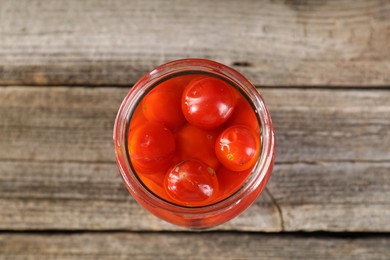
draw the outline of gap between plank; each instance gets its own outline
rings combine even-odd
[[[366,238],[368,239],[376,237],[381,238],[390,238],[390,232],[364,232],[360,231],[354,232],[343,232],[321,231],[306,232],[304,231],[294,231],[272,232],[250,231],[228,230],[205,230],[201,231],[187,230],[183,228],[182,230],[163,230],[159,231],[153,230],[137,230],[135,231],[119,229],[93,230],[55,230],[51,229],[43,230],[0,230],[0,235],[9,234],[42,235],[68,235],[91,234],[124,234],[128,233],[141,234],[162,234],[188,234],[192,235],[203,234],[205,235],[215,233],[246,235],[252,235],[271,236],[269,237],[283,235],[284,237],[321,238],[337,238],[341,239]]]
[[[317,160],[315,161],[275,161],[275,165],[292,165],[296,164],[319,165],[323,165],[329,163],[368,163],[366,164],[390,163],[390,160],[320,160],[322,161]],[[110,160],[102,161],[80,160],[51,160],[33,159],[35,158],[29,159],[14,159],[0,158],[0,162],[27,162],[50,163],[68,163],[91,164],[116,164],[115,160],[109,161]]]
[[[292,85],[256,85],[255,87],[258,89],[306,89],[317,90],[315,89],[322,90],[336,90],[350,91],[363,90],[367,91],[378,90],[390,90],[390,85],[381,85],[359,86],[349,86],[327,85],[312,85],[308,86]],[[0,84],[0,88],[12,88],[23,87],[40,88],[44,87],[51,88],[60,88],[64,87],[75,88],[100,88],[125,89],[129,89],[133,87],[135,83],[131,84],[122,85],[110,84],[84,84],[80,85],[76,84],[48,84],[44,85],[26,84],[27,85],[17,84],[14,85],[10,84]]]

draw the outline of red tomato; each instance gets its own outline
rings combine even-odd
[[[188,161],[183,161],[171,168],[166,175],[164,183],[164,186],[169,196],[178,204],[188,206],[204,206],[217,195],[218,187],[218,181],[214,170],[199,160],[186,160]]]
[[[131,160],[136,170],[145,173],[152,173],[165,167],[167,168],[172,161],[173,156],[175,149],[175,141],[174,136],[170,130],[161,124],[153,122],[145,122],[145,123],[129,131],[128,146]]]
[[[218,138],[215,147],[217,157],[222,164],[227,168],[234,171],[243,171],[248,169],[254,166],[258,159],[260,151],[260,140],[258,135],[253,130],[246,126],[242,125],[238,125],[227,128],[223,131]]]
[[[259,125],[258,120],[254,111],[250,104],[244,97],[239,97],[233,113],[225,125],[227,127],[226,128],[231,126],[238,125],[245,125],[249,127],[254,130],[255,130],[256,133],[260,133],[260,129]]]
[[[177,147],[176,151],[177,158],[174,160],[179,161],[191,159],[197,159],[205,163],[210,166],[214,169],[218,169],[220,163],[215,154],[215,143],[220,132],[221,131],[215,130],[203,130],[196,127],[190,124],[186,124],[175,134]]]
[[[218,195],[215,200],[215,201],[219,201],[224,199],[228,197],[237,191],[243,186],[247,179],[250,175],[253,168],[253,167],[247,170],[238,172],[236,171],[232,171],[224,167],[222,167],[217,171],[217,175],[219,186],[219,190]]]
[[[235,95],[231,86],[219,79],[212,77],[203,77],[192,81],[191,81],[184,91],[182,99],[182,107],[183,113],[188,122],[195,126],[204,129],[212,129],[216,128],[225,122],[226,122],[233,112],[236,101]]]
[[[143,111],[146,118],[150,121],[158,122],[163,124],[172,130],[174,130],[181,126],[185,121],[185,119],[181,109],[181,99],[183,91],[185,87],[188,83],[191,77],[188,76],[180,76],[168,80],[163,82],[152,90],[143,98],[142,105]]]

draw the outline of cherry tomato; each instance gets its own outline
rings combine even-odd
[[[215,146],[216,152],[217,157],[222,164],[222,165],[231,170],[236,171],[243,171],[248,169],[254,166],[258,158],[260,151],[260,141],[258,136],[253,130],[246,126],[242,125],[238,125],[227,128],[223,131],[218,138]]]
[[[204,163],[198,160],[191,159],[179,163],[171,168],[166,175],[164,183],[164,186],[169,196],[178,204],[188,206],[204,206],[217,195],[218,187],[218,182],[215,171]]]
[[[232,171],[224,167],[222,167],[217,171],[217,175],[219,186],[219,190],[218,195],[215,200],[215,201],[219,201],[224,199],[228,197],[237,191],[243,186],[247,179],[250,175],[253,168],[253,167],[247,170],[238,172],[236,171]]]
[[[203,77],[191,81],[184,91],[182,99],[182,107],[183,113],[188,122],[195,126],[204,129],[212,129],[216,128],[225,122],[226,122],[233,112],[236,101],[235,95],[231,86],[219,79],[212,77]]]
[[[254,130],[255,130],[256,133],[260,133],[260,129],[257,117],[253,109],[249,103],[244,97],[239,97],[233,113],[225,125],[227,127],[226,128],[231,126],[238,125],[245,125],[249,127]]]
[[[176,152],[177,157],[176,160],[178,162],[183,160],[192,159],[197,159],[205,163],[210,166],[214,169],[218,169],[220,164],[215,154],[215,143],[220,132],[221,131],[215,130],[203,130],[196,127],[192,125],[187,123],[175,134],[177,147]]]
[[[128,146],[131,160],[136,170],[145,173],[152,173],[163,168],[168,167],[172,160],[175,149],[175,141],[173,133],[167,128],[160,123],[150,122],[145,122],[145,123],[129,131]]]
[[[190,80],[189,76],[179,76],[181,77],[176,77],[163,82],[152,90],[143,98],[142,105],[143,111],[146,118],[150,121],[158,122],[163,124],[172,130],[176,129],[185,123],[185,119],[181,109],[181,97],[184,89]]]

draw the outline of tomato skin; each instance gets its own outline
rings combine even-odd
[[[184,88],[188,83],[188,76],[183,76],[181,77],[173,78],[166,81],[157,86],[146,95],[143,99],[142,104],[142,108],[145,116],[149,121],[158,122],[163,124],[172,130],[179,128],[186,121],[181,109],[181,99]]]
[[[163,168],[167,168],[171,164],[175,150],[175,141],[173,133],[167,128],[161,124],[153,122],[145,122],[144,124],[140,125],[129,131],[128,146],[131,160],[136,170],[146,174],[157,172]]]
[[[214,170],[199,160],[192,159],[190,160],[183,161],[172,167],[166,174],[164,182],[164,187],[167,193],[171,198],[172,200],[181,205],[190,206],[200,206],[205,205],[217,195],[218,189],[218,181]]]
[[[179,162],[180,161],[190,159],[197,159],[205,163],[209,166],[216,170],[220,164],[218,159],[215,153],[215,143],[220,132],[220,130],[206,130],[200,129],[188,123],[175,133],[177,150],[176,148],[176,156],[175,161]]]
[[[226,122],[233,112],[236,101],[235,93],[228,84],[221,80],[213,77],[204,77],[192,80],[184,90],[182,100],[182,110],[185,117],[189,123],[200,128],[208,130],[216,128]]]
[[[231,170],[236,171],[243,171],[248,169],[254,166],[257,161],[258,157],[260,153],[260,141],[259,137],[253,130],[246,126],[242,125],[236,125],[228,128],[223,131],[220,135],[215,145],[216,154],[218,158],[222,165]]]

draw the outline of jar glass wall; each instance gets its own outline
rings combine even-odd
[[[230,220],[245,210],[258,196],[266,185],[272,171],[275,155],[275,139],[273,126],[270,115],[262,97],[254,86],[242,75],[233,69],[221,64],[209,60],[197,59],[184,59],[163,64],[145,75],[135,84],[123,101],[116,119],[114,129],[114,140],[117,165],[126,187],[135,199],[145,208],[160,218],[177,225],[195,228],[205,228],[215,226]],[[136,171],[130,157],[128,145],[129,126],[137,107],[145,96],[149,92],[164,81],[184,75],[206,75],[220,79],[232,86],[249,102],[256,116],[260,129],[258,133],[261,143],[259,156],[249,176],[239,189],[229,196],[206,205],[198,206],[184,206],[164,198],[144,183]]]

